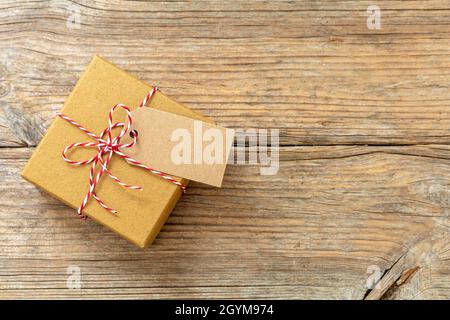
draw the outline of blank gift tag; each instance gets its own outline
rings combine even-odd
[[[216,125],[151,108],[143,107],[132,112],[133,121],[132,130],[136,130],[138,134],[138,141],[135,146],[121,151],[140,162],[159,171],[175,176],[180,177],[218,187],[221,186],[234,135],[234,130],[221,127]]]

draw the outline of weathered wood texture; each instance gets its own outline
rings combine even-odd
[[[382,11],[381,30],[368,30],[366,23],[368,1],[216,1],[162,2],[128,1],[1,1],[0,6],[0,239],[0,298],[135,298],[298,298],[411,299],[450,298],[449,234],[450,184],[450,149],[448,142],[450,123],[450,54],[450,1],[376,1]],[[142,252],[94,222],[75,219],[73,211],[21,179],[18,174],[93,54],[100,54],[143,79],[160,85],[165,93],[230,127],[280,129],[280,170],[276,176],[261,176],[258,166],[230,166],[222,190],[192,184],[152,247]],[[67,289],[67,268],[73,264],[81,269],[82,289]],[[81,28],[69,28],[65,22],[79,9]],[[382,279],[372,291],[367,288],[367,283],[379,274]]]
[[[281,153],[281,166],[277,176],[260,176],[258,166],[230,166],[222,189],[213,189],[194,184],[175,210],[155,243],[149,250],[141,251],[92,221],[84,222],[76,219],[73,211],[17,177],[19,169],[29,157],[30,151],[23,148],[5,148],[1,150],[2,208],[0,212],[1,280],[3,297],[162,297],[352,298],[361,299],[367,294],[368,267],[375,266],[381,272],[388,270],[379,291],[371,291],[368,297],[379,297],[399,279],[403,272],[419,267],[413,279],[395,293],[403,298],[450,297],[450,282],[448,276],[448,219],[449,181],[443,177],[450,175],[450,150],[428,147],[284,147]],[[67,269],[69,265],[80,266],[82,273],[82,290],[66,290]]]

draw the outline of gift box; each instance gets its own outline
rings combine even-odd
[[[118,214],[112,214],[92,199],[86,203],[82,213],[110,228],[143,249],[151,244],[157,235],[182,194],[181,188],[159,176],[130,165],[120,157],[112,157],[107,169],[122,180],[141,186],[144,190],[140,191],[122,188],[112,179],[105,177],[99,180],[95,190],[96,195],[106,202],[108,206],[117,210]],[[64,105],[62,112],[96,134],[100,134],[107,124],[107,116],[112,106],[121,103],[133,109],[137,108],[145,96],[152,91],[152,87],[125,72],[99,56],[95,56],[78,82]],[[89,186],[88,181],[90,170],[90,165],[74,167],[61,160],[61,153],[67,145],[81,141],[91,141],[85,133],[61,118],[56,117],[21,174],[23,177],[73,208],[79,208]],[[182,116],[211,123],[211,120],[174,101],[157,90],[146,106]],[[87,148],[78,151],[73,156],[74,160],[92,157],[95,150]],[[125,110],[118,110],[113,117],[126,118]],[[173,177],[184,185],[189,182],[185,179]]]

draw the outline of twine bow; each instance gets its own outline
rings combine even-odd
[[[58,112],[57,115],[70,123],[85,133],[97,142],[79,142],[70,144],[63,150],[62,155],[63,160],[68,163],[75,166],[81,166],[91,164],[89,175],[89,189],[85,197],[77,211],[80,218],[86,219],[86,216],[82,213],[90,198],[93,197],[103,208],[112,213],[117,213],[117,211],[108,206],[95,192],[95,188],[103,174],[105,173],[114,181],[126,189],[143,190],[142,186],[130,185],[125,183],[111,173],[108,167],[113,155],[115,154],[123,158],[127,163],[144,169],[169,181],[178,186],[185,192],[186,187],[172,177],[153,168],[147,166],[121,152],[120,149],[132,148],[137,142],[138,138],[138,133],[134,130],[129,131],[133,121],[130,109],[127,105],[117,104],[111,108],[108,114],[108,127],[103,130],[99,136],[95,134],[64,114]],[[75,161],[70,159],[67,154],[71,149],[79,147],[84,148],[97,148],[97,154],[91,158],[81,161]],[[113,112],[119,108],[124,109],[127,114],[127,122],[113,122]],[[154,87],[146,96],[139,107],[144,107],[159,88]],[[121,138],[128,132],[133,141],[127,143],[121,143]],[[119,134],[114,137],[112,131],[116,128],[122,128]],[[100,166],[99,171],[95,174],[98,163]]]

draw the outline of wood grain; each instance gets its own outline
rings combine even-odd
[[[91,221],[84,222],[75,218],[75,212],[16,176],[29,157],[30,150],[22,148],[3,148],[0,152],[1,184],[0,243],[2,297],[113,297],[254,298],[332,298],[363,299],[370,291],[369,298],[377,294],[365,288],[370,265],[392,276],[382,278],[385,289],[394,285],[404,272],[418,266],[421,279],[412,292],[396,291],[401,298],[446,298],[450,293],[448,278],[448,235],[449,181],[442,176],[450,175],[450,148],[428,147],[288,147],[282,149],[280,170],[276,176],[260,176],[258,166],[230,166],[222,189],[213,189],[194,184],[179,204],[153,246],[149,250],[140,251],[104,228]],[[68,290],[66,286],[68,265],[80,266],[82,274],[82,290]]]
[[[449,241],[450,175],[450,146],[449,33],[450,1],[376,1],[382,12],[381,30],[369,30],[366,25],[368,1],[183,1],[167,2],[133,1],[24,1],[0,0],[0,214],[0,298],[223,298],[448,299],[450,295]],[[21,179],[18,174],[93,55],[100,54],[147,82],[158,84],[166,94],[232,128],[280,129],[280,171],[274,176],[261,176],[258,166],[229,166],[223,189],[212,189],[195,183],[179,204],[151,249],[142,252],[92,221],[80,222],[71,210]],[[81,268],[82,289],[67,289],[68,266]],[[80,10],[80,29],[66,24],[69,17]],[[376,287],[367,289],[367,281],[378,275],[382,278]]]
[[[167,2],[97,1],[22,1],[2,0],[0,12],[0,101],[2,105],[0,145],[36,145],[55,112],[62,104],[93,54],[100,54],[148,82],[159,84],[166,93],[215,119],[221,124],[233,127],[280,128],[283,145],[401,144],[447,143],[450,124],[448,78],[450,59],[448,55],[450,1],[376,1],[382,11],[382,30],[368,30],[366,25],[368,1],[259,1],[255,2],[229,1]],[[68,28],[66,24],[73,8],[80,10],[80,29]]]

